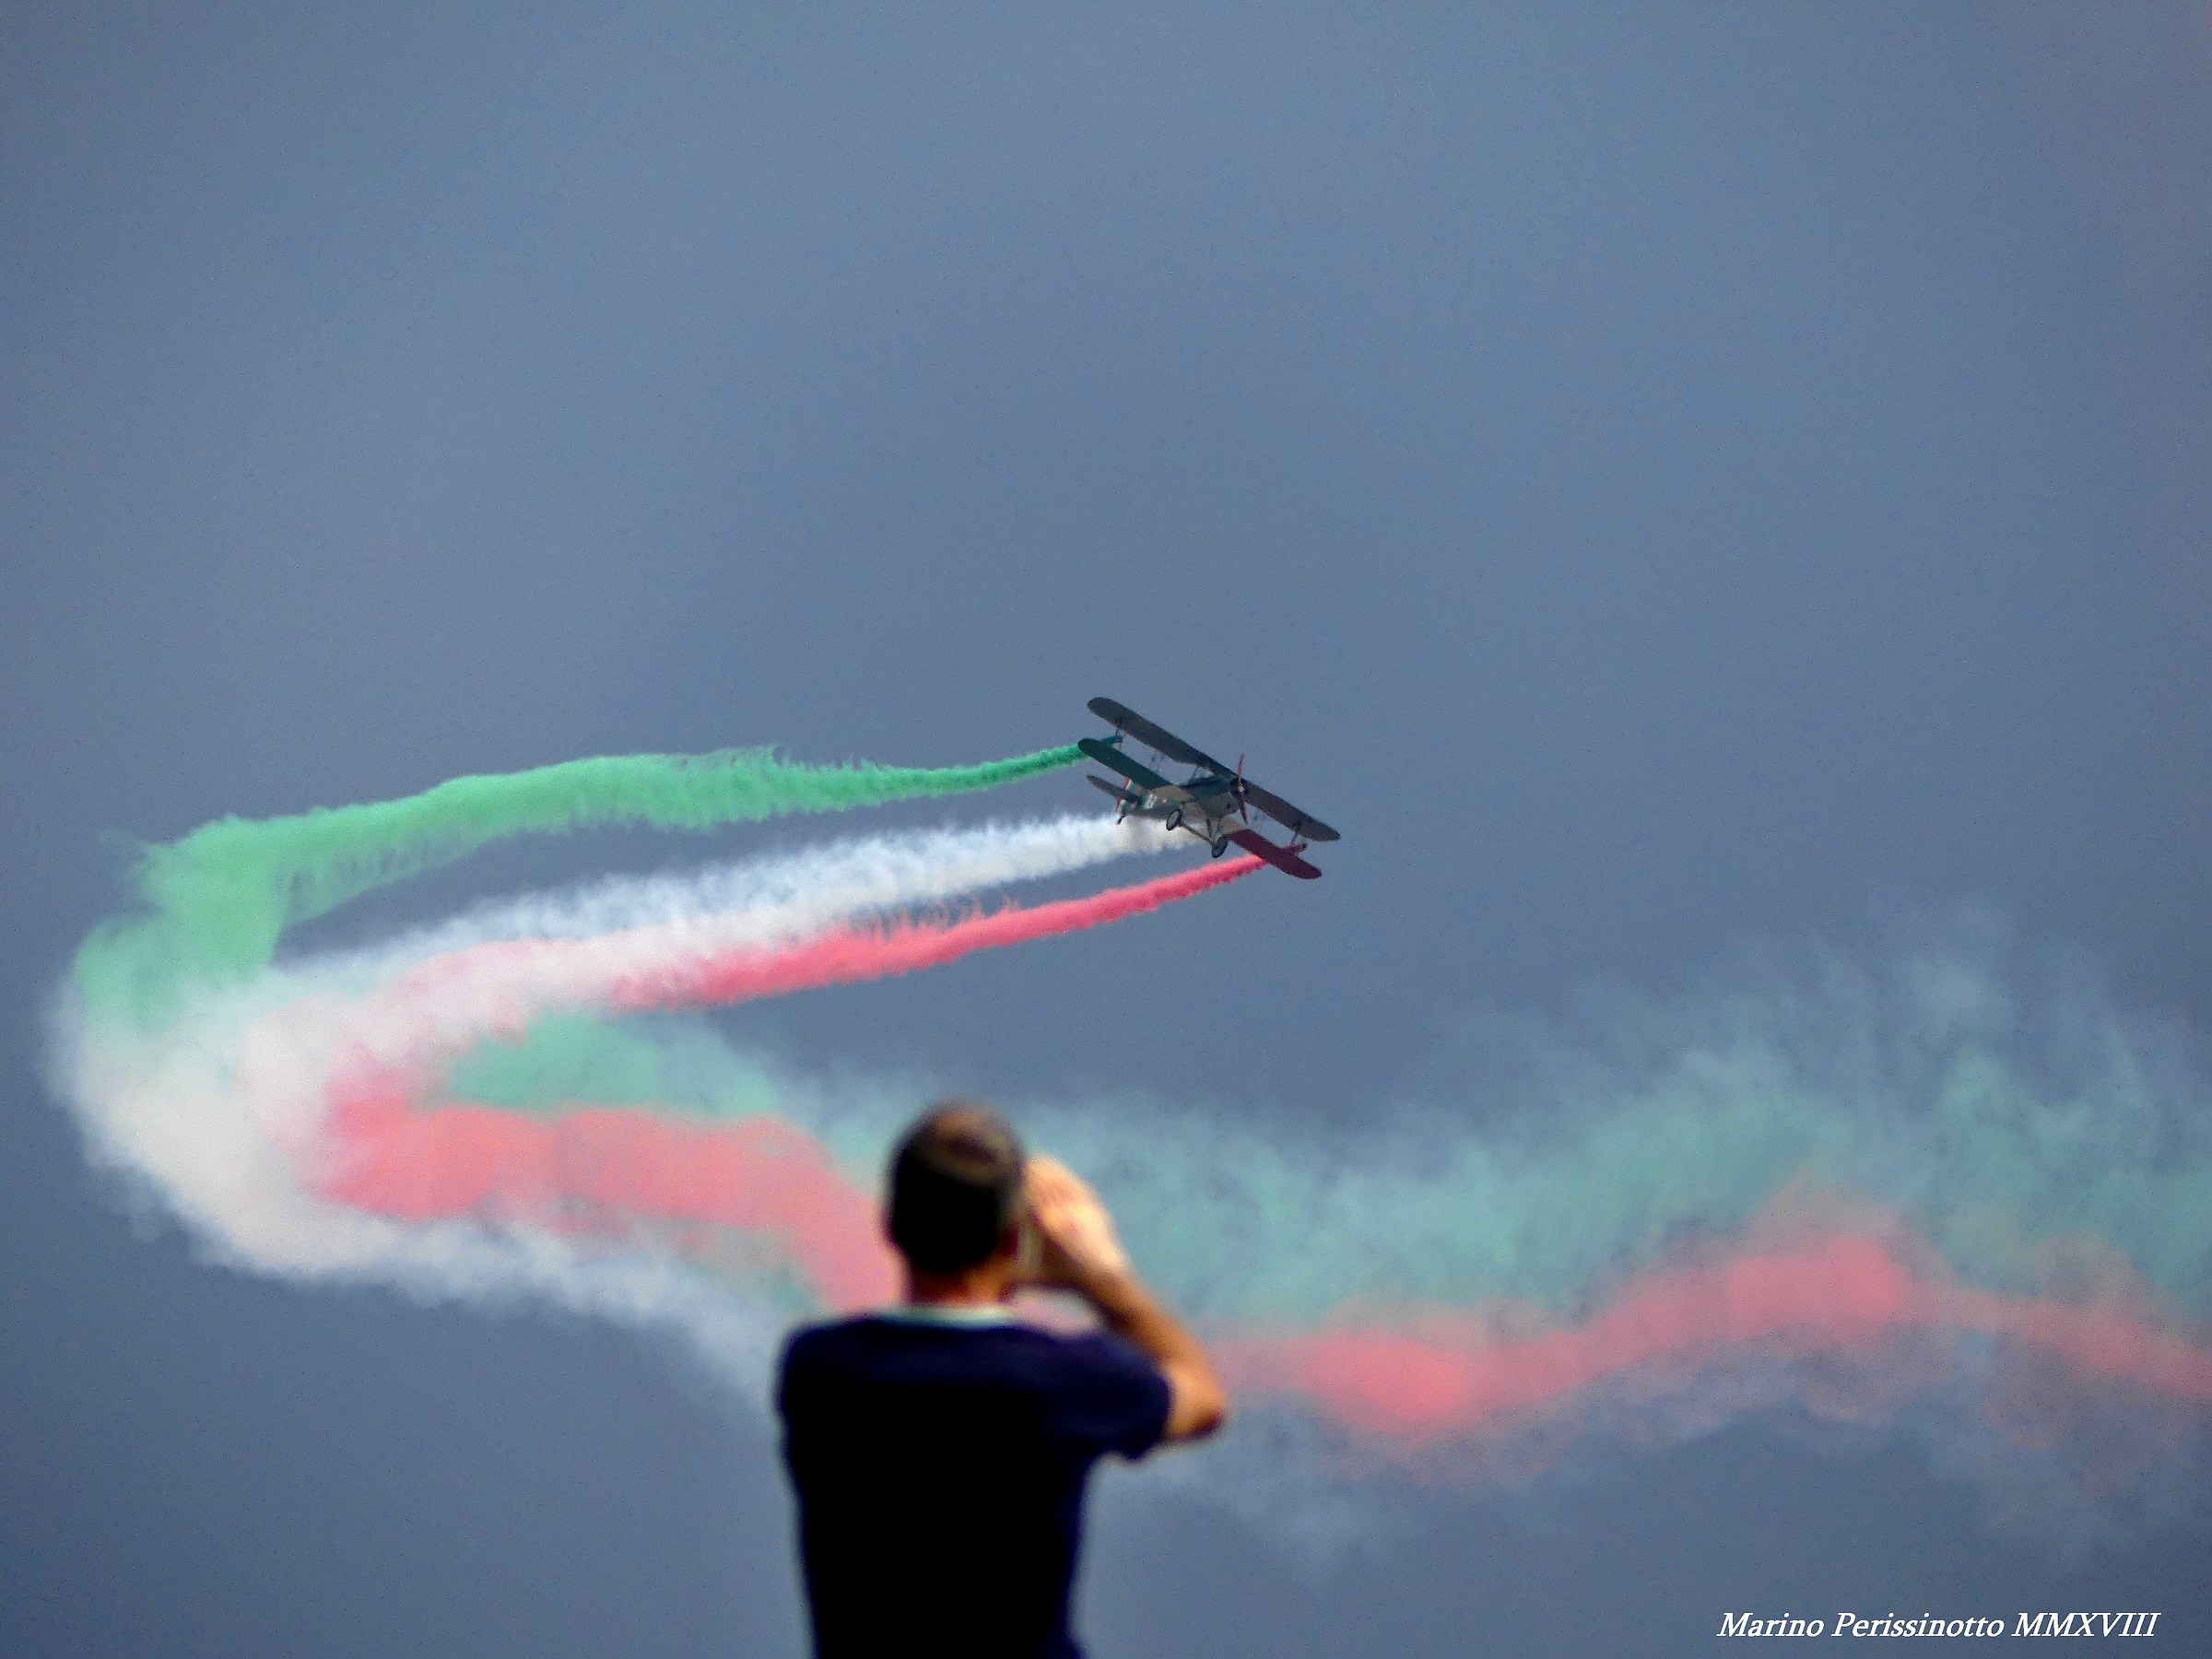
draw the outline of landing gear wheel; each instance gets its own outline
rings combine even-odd
[[[1218,837],[1210,841],[1210,855],[1218,860],[1225,854],[1229,844],[1227,837]]]
[[[1182,811],[1179,808],[1171,811],[1164,820],[1164,828],[1171,832],[1182,827],[1183,820]]]

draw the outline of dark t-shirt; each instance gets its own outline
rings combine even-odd
[[[819,1659],[943,1652],[974,1659],[1081,1659],[1067,1626],[1088,1471],[1103,1453],[1137,1457],[1159,1441],[1169,1411],[1170,1388],[1160,1370],[1129,1344],[1108,1335],[1061,1335],[1016,1323],[946,1324],[892,1315],[864,1317],[799,1331],[786,1346],[778,1386],[786,1461],[798,1502],[801,1553]]]

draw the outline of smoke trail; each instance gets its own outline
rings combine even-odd
[[[1345,1437],[1327,1458],[1458,1477],[1521,1477],[1606,1431],[1666,1444],[1752,1412],[1805,1411],[1820,1422],[1917,1424],[1943,1461],[1972,1455],[1984,1488],[2012,1489],[2062,1451],[2072,1474],[2035,1491],[2039,1514],[2090,1491],[2136,1494],[2187,1463],[2212,1406],[2211,1260],[2199,1195],[2212,1190],[2206,1088],[2181,1033],[2116,1014],[2090,985],[2008,971],[1973,939],[1912,945],[1872,971],[1822,951],[1669,1004],[1597,998],[1574,1029],[1496,1025],[1458,1099],[1512,1102],[1503,1121],[1433,1098],[1348,1135],[1288,1132],[1277,1113],[1129,1097],[1016,1105],[1028,1135],[1099,1180],[1144,1271],[1213,1330],[1250,1394],[1302,1402]],[[574,1017],[484,1044],[452,1065],[446,1087],[484,1119],[534,1117],[542,1135],[524,1172],[484,1172],[466,1202],[509,1216],[554,1200],[610,1235],[660,1219],[704,1228],[664,1245],[712,1254],[732,1228],[771,1237],[832,1305],[849,1305],[850,1266],[810,1267],[815,1236],[788,1217],[754,1224],[700,1193],[656,1196],[654,1166],[675,1172],[747,1124],[800,1124],[820,1138],[827,1167],[867,1175],[926,1086],[822,1088],[732,1049],[706,1025],[658,1016],[616,1020]],[[651,1123],[652,1159],[619,1150]],[[855,1177],[841,1213],[865,1214]]]
[[[356,1023],[361,1042],[387,1060],[430,1058],[434,1043],[480,1036],[485,1023],[517,1031],[540,1014],[582,1007],[621,1012],[723,1005],[910,973],[952,962],[971,953],[1077,932],[1144,913],[1240,879],[1264,866],[1257,858],[1241,858],[1125,888],[1030,908],[1014,905],[957,922],[894,921],[879,928],[839,928],[793,943],[767,943],[804,931],[800,916],[820,917],[821,906],[796,906],[797,913],[742,915],[738,926],[652,928],[584,940],[531,939],[480,946],[421,962],[371,999]],[[1101,823],[1077,842],[1134,847],[1147,842]]]
[[[1575,1326],[1534,1333],[1514,1331],[1512,1321],[1418,1312],[1393,1317],[1378,1312],[1320,1333],[1241,1334],[1223,1347],[1230,1371],[1250,1384],[1305,1394],[1347,1425],[1416,1441],[1513,1422],[1629,1372],[1661,1366],[1689,1372],[1724,1352],[1756,1348],[1794,1359],[1833,1354],[1875,1370],[1888,1359],[1885,1344],[1903,1334],[1932,1331],[1996,1337],[2070,1368],[2084,1387],[2114,1382],[2200,1406],[2212,1406],[2212,1348],[2115,1309],[1971,1290],[1915,1274],[1882,1237],[1846,1231],[1777,1250],[1752,1250],[1714,1265],[1653,1273],[1630,1282],[1609,1305]]]
[[[1153,827],[1068,818],[855,841],[699,878],[590,888],[575,901],[590,915],[647,916],[650,924],[595,938],[536,938],[471,947],[425,961],[414,946],[296,962],[241,985],[199,992],[157,1030],[63,1017],[57,1033],[58,1075],[96,1158],[133,1176],[228,1260],[272,1273],[371,1272],[411,1253],[389,1233],[365,1230],[303,1185],[300,1171],[317,1170],[335,1078],[381,1064],[418,1077],[488,1031],[521,1032],[541,1009],[609,995],[626,978],[700,962],[773,959],[771,946],[897,902],[933,900],[1165,847],[1170,839]],[[1062,931],[1155,906],[1241,872],[1218,865],[1198,884],[1175,880],[1028,914],[1028,933]],[[1005,918],[884,932],[887,954],[867,972],[908,971],[923,934],[943,958],[1013,938]],[[495,928],[523,917],[561,932],[574,917],[557,894],[488,913]],[[752,900],[748,909],[684,913],[683,903]],[[830,934],[857,948],[860,935]]]
[[[420,1112],[390,1079],[357,1088],[333,1112],[334,1159],[321,1187],[328,1197],[360,1210],[415,1222],[470,1217],[627,1241],[640,1238],[641,1222],[699,1223],[763,1236],[805,1276],[822,1302],[843,1311],[882,1303],[896,1288],[893,1260],[879,1233],[874,1199],[844,1177],[818,1142],[771,1118],[705,1128],[635,1112],[582,1110],[547,1120],[456,1102]]]
[[[550,1124],[462,1104],[415,1112],[406,1077],[379,1064],[335,1085],[327,1124],[335,1144],[319,1171],[322,1194],[357,1208],[414,1220],[491,1212],[543,1224],[572,1219],[578,1205],[618,1221],[641,1215],[765,1231],[785,1239],[832,1305],[853,1307],[887,1294],[892,1281],[866,1198],[838,1181],[826,1152],[798,1132],[761,1120],[701,1133],[638,1113],[575,1112]],[[1261,861],[1248,858],[1077,900],[951,922],[832,933],[776,953],[753,950],[646,971],[622,961],[609,987],[611,1004],[723,1003],[912,971],[976,952],[1103,925],[1226,885],[1259,869]],[[432,963],[431,988],[481,969],[481,952]]]
[[[1994,1294],[1958,1285],[1900,1226],[1806,1229],[1778,1216],[1759,1231],[1795,1231],[1708,1261],[1641,1275],[1577,1321],[1555,1321],[1523,1304],[1474,1310],[1356,1308],[1339,1311],[1314,1332],[1224,1324],[1218,1335],[1224,1367],[1240,1386],[1307,1399],[1342,1425],[1404,1447],[1524,1425],[1637,1372],[1666,1371],[1683,1393],[1717,1359],[1836,1358],[1871,1377],[1884,1371],[1896,1338],[1920,1334],[1995,1337],[2067,1368],[2082,1389],[2117,1383],[2197,1406],[2212,1406],[2212,1347],[2162,1329],[2142,1311]],[[379,1213],[422,1219],[476,1213],[613,1236],[632,1233],[641,1220],[704,1223],[771,1236],[833,1307],[863,1307],[889,1294],[894,1276],[867,1194],[841,1178],[825,1147],[773,1119],[693,1125],[637,1110],[582,1109],[547,1119],[454,1103],[420,1112],[390,1088],[358,1093],[340,1106],[339,1127],[348,1156],[328,1185],[333,1197]]]
[[[2120,1017],[2078,986],[2039,994],[1968,952],[1916,941],[1871,972],[1824,952],[1671,1004],[1596,998],[1573,1030],[1494,1021],[1470,1079],[1348,1135],[1292,1135],[1251,1108],[1093,1099],[1022,1110],[1030,1135],[1099,1179],[1145,1269],[1217,1333],[1246,1389],[1299,1403],[1352,1446],[1425,1471],[1523,1468],[1615,1421],[1663,1441],[1783,1405],[1852,1421],[1926,1420],[1930,1401],[1969,1402],[1931,1441],[1945,1457],[1988,1431],[2017,1465],[2022,1420],[2057,1445],[2110,1449],[2150,1405],[2193,1447],[2212,1405],[2212,1111],[2187,1041]],[[369,1275],[441,1297],[528,1293],[685,1333],[752,1387],[779,1325],[803,1307],[863,1305],[889,1283],[865,1191],[885,1146],[921,1090],[806,1085],[668,1012],[934,967],[966,954],[1133,915],[1247,874],[1243,860],[1090,898],[952,919],[867,919],[1162,844],[1157,831],[1068,823],[853,842],[699,877],[622,883],[487,908],[373,949],[270,966],[282,929],[359,890],[507,832],[623,820],[687,826],[995,782],[1069,758],[1055,752],[946,774],[793,768],[761,756],[590,763],[264,826],[225,822],[147,856],[141,888],[154,912],[87,943],[57,1057],[96,1154],[135,1172],[221,1259],[269,1273]]]
[[[626,880],[500,904],[384,947],[292,965],[290,977],[364,998],[355,1026],[359,1042],[385,1061],[419,1063],[495,1031],[514,1032],[548,1011],[606,1005],[630,982],[700,970],[710,961],[743,962],[866,914],[946,900],[1018,881],[1071,873],[1119,856],[1166,852],[1176,842],[1155,824],[1070,817],[1019,825],[993,825],[854,840],[688,877]]]
[[[763,750],[734,750],[697,757],[651,755],[576,760],[512,774],[454,778],[409,798],[257,821],[225,818],[140,856],[135,886],[152,915],[104,924],[82,947],[75,969],[77,990],[95,1018],[159,1020],[189,982],[238,982],[268,963],[284,931],[374,887],[444,863],[505,836],[625,825],[698,830],[790,813],[824,811],[982,790],[1071,764],[1080,754],[1072,746],[975,766],[938,769],[799,765]]]
[[[1967,940],[1910,949],[1873,971],[1828,954],[1756,964],[1750,990],[1727,982],[1667,1004],[1607,997],[1571,1027],[1495,1022],[1455,1076],[1417,1104],[1375,1107],[1359,1134],[1322,1137],[1264,1106],[1124,1098],[1027,1104],[1023,1119],[1098,1181],[1180,1303],[1236,1320],[1313,1319],[1347,1303],[1475,1305],[1511,1299],[1566,1315],[1625,1274],[1668,1263],[1687,1241],[1741,1233],[1784,1194],[1859,1194],[1926,1238],[1970,1284],[2018,1295],[2072,1284],[2098,1296],[2145,1296],[2182,1318],[2212,1314],[2212,1094],[2175,1031],[2117,1015],[2091,985],[2036,980]],[[913,1089],[818,1088],[735,1052],[703,1025],[573,1020],[460,1056],[449,1087],[462,1096],[527,1109],[556,1101],[643,1103],[709,1115],[771,1111],[819,1135],[847,1164],[867,1168],[912,1107]]]
[[[567,889],[477,905],[442,924],[418,929],[359,957],[375,973],[389,971],[415,960],[495,940],[524,938],[582,938],[659,928],[708,928],[725,918],[739,927],[775,923],[768,936],[794,936],[845,915],[939,900],[982,888],[1064,874],[1112,857],[1193,846],[1147,820],[1114,821],[1093,816],[1064,816],[1013,824],[993,822],[844,839],[807,845],[794,853],[755,858],[684,874],[616,877]]]
[[[895,924],[881,930],[843,930],[779,952],[747,951],[627,972],[610,986],[604,1006],[616,1012],[717,1005],[912,972],[949,963],[973,952],[1053,937],[1140,915],[1241,879],[1264,867],[1263,861],[1248,856],[1102,893],[1030,908],[1013,906],[956,923]]]

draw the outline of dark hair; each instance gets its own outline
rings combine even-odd
[[[979,1102],[956,1097],[935,1103],[912,1126],[896,1149],[889,1169],[888,1225],[889,1238],[913,1268],[927,1272],[954,1273],[982,1263],[992,1255],[1017,1215],[1022,1187],[1024,1150],[1013,1130],[998,1113]]]

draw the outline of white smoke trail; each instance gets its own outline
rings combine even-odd
[[[858,916],[951,900],[1018,881],[1063,875],[1118,857],[1169,850],[1175,839],[1151,823],[1072,817],[850,840],[778,858],[677,877],[614,880],[571,891],[503,901],[369,952],[285,965],[297,980],[360,996],[348,1038],[358,1057],[377,1063],[433,1062],[495,1032],[516,1033],[542,1013],[594,1006],[618,982],[735,949],[776,948]]]
[[[712,948],[759,941],[746,929],[767,924],[770,937],[814,931],[827,922],[900,906],[938,900],[1009,883],[1065,874],[1119,857],[1188,846],[1151,822],[1065,815],[1056,818],[841,839],[788,853],[679,874],[612,877],[569,888],[484,902],[457,915],[364,949],[327,953],[286,963],[289,971],[326,974],[338,983],[380,980],[416,961],[499,941],[577,939],[653,930],[692,931]]]

